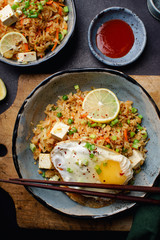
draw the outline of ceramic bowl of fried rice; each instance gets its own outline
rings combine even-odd
[[[155,103],[151,97],[140,84],[130,77],[120,72],[114,70],[98,69],[78,69],[74,70],[68,70],[56,73],[46,79],[35,88],[26,99],[21,107],[17,116],[13,134],[13,160],[19,177],[35,179],[43,179],[42,175],[38,171],[38,165],[34,163],[38,160],[39,152],[50,152],[56,143],[54,139],[50,136],[49,131],[51,122],[60,121],[66,124],[68,120],[74,116],[73,128],[77,130],[71,134],[68,134],[67,139],[84,139],[101,146],[106,146],[117,152],[128,157],[132,155],[133,148],[137,148],[137,146],[132,147],[136,139],[138,139],[138,148],[145,157],[145,161],[135,176],[134,185],[145,185],[149,186],[153,185],[160,172],[160,162],[159,158],[160,150],[158,146],[160,142],[160,136],[159,131],[160,123],[159,119],[160,113]],[[113,215],[133,207],[136,203],[129,203],[121,201],[117,201],[108,206],[100,208],[96,208],[84,207],[68,198],[64,193],[28,187],[27,190],[33,194],[33,196],[45,205],[62,213],[73,216],[99,218]],[[109,89],[115,93],[120,102],[120,112],[118,116],[118,125],[111,124],[101,124],[97,125],[88,121],[83,113],[82,107],[82,103],[87,93],[93,89],[104,88]],[[130,132],[135,132],[134,136],[130,136],[125,142],[124,131],[125,127]],[[37,146],[33,154],[29,147],[31,142]],[[131,193],[129,194],[143,197],[145,193]],[[68,95],[67,102],[61,97]],[[57,115],[61,111],[63,118]],[[76,90],[74,86],[80,86]],[[116,135],[116,140],[112,137]],[[90,138],[91,135],[95,137]]]
[[[46,61],[51,58],[55,57],[67,44],[71,38],[73,34],[75,29],[76,19],[76,11],[75,7],[74,0],[66,0],[50,1],[46,0],[42,1],[39,0],[35,2],[31,0],[25,2],[21,0],[18,3],[13,0],[9,0],[5,1],[1,1],[0,6],[0,11],[4,9],[6,6],[10,5],[10,6],[16,15],[18,20],[10,26],[4,25],[0,17],[0,42],[3,37],[9,33],[17,32],[23,35],[26,39],[26,43],[19,43],[8,51],[3,53],[1,51],[1,46],[0,49],[0,61],[14,66],[23,67],[34,66]],[[28,53],[35,53],[37,59],[26,61],[19,61],[18,53]]]

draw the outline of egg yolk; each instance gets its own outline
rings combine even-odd
[[[125,182],[127,178],[123,172],[122,171],[120,165],[120,163],[116,161],[110,160],[105,160],[107,161],[102,162],[100,166],[101,172],[99,175],[99,178],[102,183],[109,184],[118,184],[123,185]]]

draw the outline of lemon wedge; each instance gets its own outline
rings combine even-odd
[[[82,106],[83,110],[88,113],[87,118],[92,121],[94,122],[105,123],[109,122],[116,118],[120,110],[120,104],[118,99],[114,93],[108,89],[104,88],[98,88],[100,89],[96,89],[89,92],[84,99]]]
[[[1,78],[0,81],[0,101],[4,99],[6,96],[7,92],[6,87],[3,81],[2,80]]]
[[[22,43],[27,43],[27,40],[26,39],[21,33],[17,32],[10,32],[6,34],[2,37],[2,38],[0,42],[0,52],[5,58],[5,54],[7,58],[11,58],[16,50],[18,50],[18,46]],[[11,50],[12,50],[12,54],[9,54]]]

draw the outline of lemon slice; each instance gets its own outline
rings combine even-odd
[[[83,102],[83,103],[82,107],[84,111],[88,113],[87,118],[95,122],[106,123],[111,121],[116,118],[119,112],[120,108],[119,100],[113,92],[107,89],[103,88],[99,88],[91,91],[87,94]]]
[[[11,50],[16,51],[18,49],[18,45],[21,43],[27,43],[27,40],[26,39],[21,33],[17,32],[10,32],[6,34],[2,37],[2,38],[0,42],[0,53],[3,55],[9,51]]]
[[[3,83],[2,79],[0,79],[0,101],[3,100],[6,96],[7,92],[4,82]]]

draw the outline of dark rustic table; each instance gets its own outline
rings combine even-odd
[[[21,96],[21,88],[24,88],[23,84],[27,84],[26,77],[30,74],[36,76],[29,80],[32,89],[40,80],[36,77],[41,75],[40,79],[43,79],[43,77],[58,71],[74,68],[94,68],[98,67],[105,68],[111,68],[103,64],[96,59],[94,57],[89,50],[87,36],[89,25],[94,16],[104,9],[113,6],[119,6],[128,8],[137,14],[141,19],[146,27],[147,35],[147,44],[145,50],[137,61],[127,66],[115,69],[125,72],[130,75],[135,75],[135,78],[146,88],[155,99],[158,105],[159,103],[159,90],[154,89],[154,84],[159,87],[160,76],[156,77],[150,75],[160,75],[160,69],[159,65],[160,61],[160,49],[159,45],[160,33],[159,29],[160,27],[160,22],[153,18],[148,11],[146,0],[79,0],[75,0],[77,12],[77,22],[74,35],[66,47],[54,58],[36,67],[20,68],[10,66],[4,63],[0,62],[0,76],[4,81],[7,87],[7,96],[0,104],[0,112],[3,125],[5,126],[5,122],[4,117],[6,117],[7,124],[9,124],[7,120],[10,116],[7,110],[12,108],[11,113],[13,114],[14,107],[17,109],[19,102],[15,101],[16,95]],[[75,225],[75,229],[80,230],[94,230],[93,227],[95,223],[85,221],[85,224],[90,224],[83,227],[82,221],[74,220],[54,214],[51,215],[50,210],[46,209],[34,200],[32,198],[28,193],[23,192],[27,190],[21,190],[20,199],[12,192],[14,198],[20,200],[16,202],[16,209],[18,206],[18,213],[17,217],[22,219],[23,214],[26,214],[23,218],[22,227],[31,227],[29,211],[25,208],[25,212],[22,213],[23,208],[22,207],[23,201],[28,201],[23,199],[23,194],[27,197],[30,204],[34,204],[35,209],[41,209],[42,213],[45,213],[48,218],[48,228],[53,230],[52,221],[54,221],[54,229],[61,229],[61,225],[66,230],[71,230]],[[122,224],[118,221],[122,218],[112,219],[110,223],[104,220],[102,222],[98,230],[106,229],[109,230],[117,230],[129,230],[131,222],[128,222],[128,216],[125,215],[125,220]],[[12,133],[14,123],[12,121],[8,131],[10,135],[7,141],[9,152],[6,158],[12,165],[11,144],[11,131]],[[8,169],[8,174],[12,174],[11,170],[6,163],[6,169],[4,165],[5,164],[0,165],[0,170],[3,176],[8,175],[3,170]],[[3,139],[2,133],[7,133],[7,128],[0,132],[0,144]],[[0,191],[0,203],[6,196],[3,191]],[[36,227],[36,216],[38,220],[38,211],[36,215],[32,216],[35,225]],[[37,227],[42,228],[45,224],[41,221]],[[0,163],[5,163],[4,158],[0,158]],[[61,221],[59,226],[56,225],[56,221]],[[10,188],[6,188],[6,192],[10,192]],[[137,77],[137,75],[145,75],[140,78]],[[4,200],[3,205],[6,201],[7,205],[9,202]],[[19,85],[18,95],[17,94],[17,89]],[[97,226],[100,222],[98,219]],[[1,208],[5,209],[5,206]],[[24,91],[24,96],[26,95]]]

